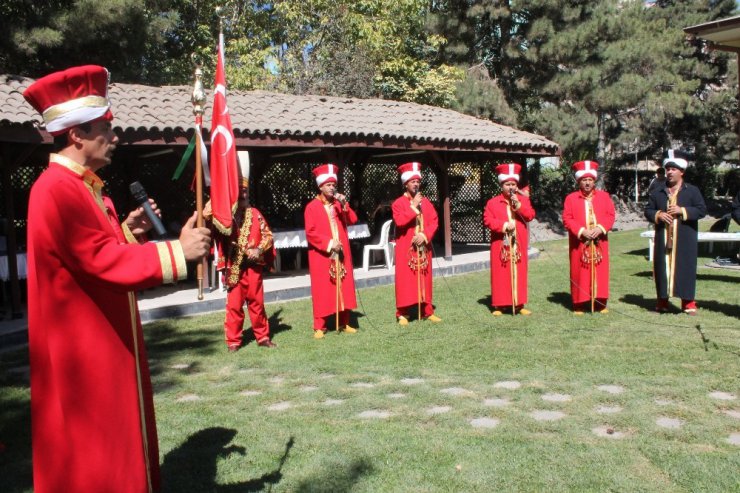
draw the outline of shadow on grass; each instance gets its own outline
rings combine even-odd
[[[183,363],[184,355],[190,355],[194,352],[201,356],[207,356],[222,350],[223,338],[223,329],[220,325],[216,327],[212,325],[201,327],[195,330],[178,330],[172,325],[166,321],[158,321],[145,326],[144,333],[152,380],[156,382],[155,393],[176,385],[173,379],[167,377],[167,371],[175,363]],[[192,361],[187,369],[177,372],[198,373],[200,369],[197,361]],[[192,355],[187,357],[193,359]]]
[[[281,314],[283,310],[281,307],[277,311],[270,315],[268,320],[270,337],[272,338],[279,333],[292,330],[292,326],[282,323]],[[242,347],[255,341],[255,335],[249,327],[250,321],[248,314],[245,314],[243,340]]]
[[[370,461],[364,458],[361,458],[353,460],[348,467],[343,464],[334,464],[327,467],[319,474],[314,477],[301,481],[295,491],[301,493],[346,493],[356,490],[355,485],[362,476],[372,473],[374,469]]]
[[[13,493],[32,490],[31,429],[30,399],[3,397],[7,395],[3,390],[0,394],[0,468],[0,483],[4,492]],[[24,383],[20,384],[11,383],[3,376],[0,380],[4,389],[7,390],[16,385],[22,389],[28,389],[28,385]]]
[[[639,307],[647,311],[653,311],[655,307],[656,300],[654,296],[647,298],[645,296],[636,294],[627,294],[620,298],[620,301],[624,303]],[[676,310],[677,312],[681,310]]]
[[[194,493],[212,492],[223,493],[240,493],[262,491],[278,484],[282,479],[282,469],[294,444],[293,436],[286,443],[284,453],[274,470],[266,473],[257,478],[242,482],[221,485],[216,482],[218,459],[235,453],[244,456],[247,450],[241,446],[228,444],[237,435],[237,430],[220,427],[211,427],[199,431],[193,434],[181,445],[166,455],[161,468],[163,492]]]
[[[651,269],[647,271],[642,271],[631,274],[632,276],[646,278],[652,278],[653,274]]]
[[[570,311],[572,308],[572,301],[571,294],[567,292],[552,292],[547,298],[550,303],[556,304],[561,306]]]
[[[740,277],[736,276],[715,274],[701,273],[697,273],[697,281],[712,281],[723,282],[733,284],[740,282]]]
[[[649,257],[649,249],[647,248],[640,248],[642,249],[637,249],[620,253],[625,255],[640,256],[646,259],[650,258]]]
[[[706,310],[711,311],[735,318],[740,320],[740,306],[712,300],[701,299],[696,302],[701,310]]]
[[[489,310],[490,310],[492,306],[492,296],[490,294],[478,299],[477,303],[484,306]]]
[[[360,325],[359,320],[364,317],[366,317],[367,316],[363,313],[359,312],[355,309],[350,312],[350,325],[353,327],[360,327]]]

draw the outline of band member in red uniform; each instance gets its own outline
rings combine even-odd
[[[608,233],[613,226],[615,218],[615,209],[609,193],[595,188],[598,166],[598,162],[586,160],[574,163],[572,167],[579,189],[566,197],[564,204],[563,221],[569,237],[570,265],[570,285],[573,308],[575,315],[582,315],[586,311],[596,311],[600,313],[608,313],[607,302],[609,295],[609,250]]]
[[[144,492],[159,491],[159,458],[151,383],[135,292],[187,277],[186,261],[198,260],[208,253],[211,233],[205,228],[194,228],[195,214],[186,222],[177,241],[145,242],[140,236],[152,227],[140,207],[120,223],[112,201],[102,193],[103,183],[96,173],[111,162],[118,139],[111,126],[112,115],[107,94],[109,74],[104,67],[89,65],[54,73],[35,81],[24,93],[24,97],[43,117],[46,130],[54,136],[57,152],[50,155],[49,165],[32,186],[28,217],[28,301],[34,489],[37,493],[75,491]]]
[[[505,311],[530,316],[531,311],[523,307],[527,302],[528,247],[528,236],[527,223],[534,219],[535,212],[528,197],[518,191],[518,184],[520,180],[521,165],[514,163],[496,165],[496,170],[503,192],[487,201],[483,217],[484,225],[491,230],[491,247],[490,251],[492,311],[493,316],[500,316]]]
[[[323,338],[327,329],[327,318],[334,316],[337,320],[333,323],[339,332],[354,333],[358,330],[350,326],[350,311],[357,307],[353,271],[353,265],[347,230],[348,226],[357,222],[357,216],[350,206],[347,197],[337,191],[338,166],[331,164],[323,164],[312,170],[320,193],[305,207],[304,216],[306,237],[308,244],[308,257],[314,320],[314,338],[319,339]]]
[[[431,242],[438,228],[438,216],[432,203],[420,193],[421,175],[421,164],[417,162],[401,164],[398,168],[405,193],[392,203],[392,214],[395,225],[395,271],[396,315],[399,325],[406,326],[409,322],[409,312],[412,307],[416,309],[418,317],[437,323],[443,320],[434,313],[433,297],[432,248]]]
[[[698,247],[698,220],[705,216],[707,211],[704,200],[698,188],[684,181],[683,176],[688,164],[688,155],[678,150],[670,150],[663,162],[666,173],[665,187],[657,189],[650,193],[645,213],[645,218],[655,224],[655,233],[653,259],[653,271],[657,294],[656,312],[665,314],[669,309],[669,297],[680,297],[682,311],[690,315],[697,315],[697,306],[695,300]]]
[[[264,305],[263,271],[271,269],[275,258],[272,233],[266,220],[258,209],[250,206],[249,199],[249,164],[240,162],[240,196],[234,219],[231,236],[216,235],[215,240],[220,254],[216,270],[222,273],[227,288],[226,313],[224,325],[226,344],[230,352],[237,352],[242,345],[243,339],[244,312],[243,307],[246,302],[253,333],[258,346],[272,348],[278,347],[270,339],[269,325]],[[210,201],[203,210],[207,220],[211,220]]]

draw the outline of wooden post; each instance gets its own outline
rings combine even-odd
[[[13,199],[11,174],[12,172],[11,165],[8,159],[3,159],[2,168],[2,180],[5,199],[5,207],[7,215],[7,230],[6,241],[10,290],[11,312],[11,318],[16,319],[22,318],[23,314],[21,304],[20,287],[18,275],[17,259],[16,255],[18,250],[15,226],[15,213]]]
[[[429,152],[440,172],[440,200],[442,208],[442,214],[444,237],[444,256],[445,260],[452,260],[451,231],[451,209],[449,183],[449,164],[442,155],[436,152]]]

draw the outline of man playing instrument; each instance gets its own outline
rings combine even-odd
[[[217,234],[216,243],[220,253],[217,270],[222,273],[227,290],[224,330],[227,347],[230,352],[236,352],[241,348],[243,341],[243,328],[245,316],[243,308],[245,301],[255,339],[259,347],[274,348],[278,346],[271,341],[268,320],[264,305],[263,272],[272,268],[275,256],[272,233],[266,220],[258,209],[250,206],[249,195],[248,162],[240,162],[240,195],[230,235]],[[204,217],[208,220],[213,219],[209,201],[204,208]]]
[[[669,297],[677,297],[681,299],[681,310],[690,315],[697,315],[697,306],[695,301],[696,279],[696,267],[698,252],[698,220],[706,215],[706,205],[698,188],[685,182],[683,178],[688,165],[688,155],[679,150],[669,150],[663,164],[666,171],[666,186],[650,193],[645,212],[645,218],[655,224],[655,231],[653,261],[653,271],[657,294],[656,312],[665,313],[669,311]]]
[[[346,196],[337,191],[338,166],[330,163],[321,165],[312,170],[320,193],[307,204],[304,212],[305,230],[308,247],[308,257],[314,320],[313,324],[314,338],[319,339],[323,338],[327,329],[327,318],[333,318],[337,330],[344,333],[354,333],[358,330],[350,325],[350,312],[357,306],[353,273],[353,264],[347,230],[348,226],[357,222],[357,215],[351,207]]]
[[[490,199],[486,205],[483,217],[484,225],[491,230],[491,246],[490,250],[492,315],[501,316],[505,310],[515,314],[530,315],[531,311],[523,307],[527,302],[528,246],[528,236],[527,223],[534,219],[535,213],[528,196],[519,192],[518,186],[520,179],[521,165],[515,163],[499,164],[495,169],[502,189],[502,193]]]
[[[432,248],[431,242],[438,228],[438,216],[432,203],[420,193],[421,175],[421,164],[417,162],[404,163],[398,167],[405,193],[393,202],[391,209],[395,228],[395,271],[396,315],[399,325],[408,326],[410,313],[412,306],[417,313],[417,318],[423,318],[437,324],[443,320],[435,314],[433,302]]]
[[[569,237],[570,265],[570,288],[574,314],[581,315],[586,311],[608,314],[607,301],[609,294],[609,251],[608,232],[613,226],[615,219],[615,209],[609,193],[595,188],[599,164],[595,161],[586,160],[574,163],[572,167],[579,190],[568,195],[564,201],[563,221]]]

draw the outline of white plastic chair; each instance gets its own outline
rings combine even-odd
[[[393,255],[394,243],[389,241],[389,235],[391,226],[393,221],[389,220],[382,224],[379,242],[377,244],[369,245],[365,245],[363,249],[363,270],[367,272],[369,269],[369,263],[371,251],[383,250],[385,259],[385,264],[390,271],[393,267]]]
[[[214,291],[217,289],[223,292],[226,291],[221,274],[216,268],[218,263],[219,255],[218,248],[214,248],[214,256],[211,264],[210,281],[210,292]]]

